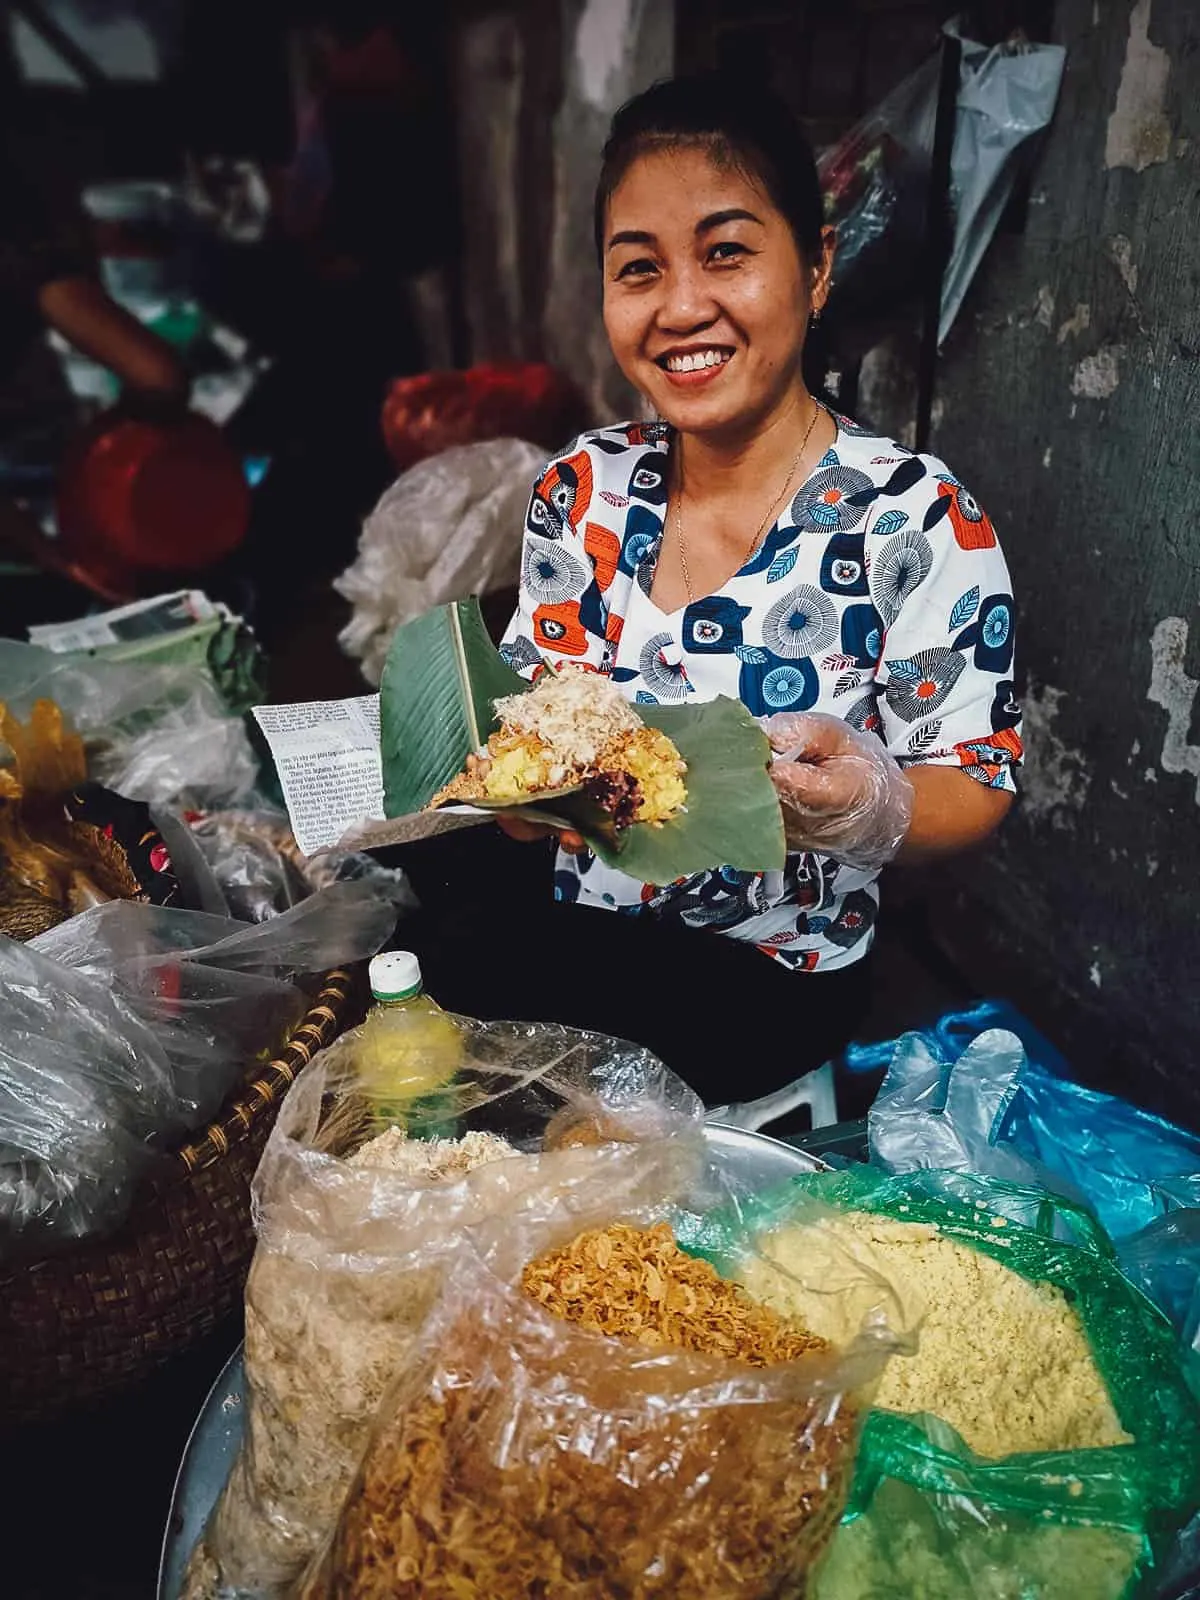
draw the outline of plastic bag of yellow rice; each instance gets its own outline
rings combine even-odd
[[[710,1219],[688,1245],[728,1267],[730,1247],[750,1224],[756,1247],[742,1258],[736,1274],[764,1303],[805,1319],[814,1332],[837,1339],[839,1316],[855,1316],[854,1295],[811,1295],[826,1260],[829,1291],[848,1256],[890,1281],[919,1340],[914,1354],[893,1356],[867,1420],[846,1515],[811,1592],[814,1600],[963,1600],[1131,1600],[1150,1580],[1157,1552],[1200,1501],[1200,1416],[1182,1373],[1171,1326],[1119,1271],[1108,1239],[1088,1213],[1046,1193],[968,1174],[924,1170],[895,1177],[860,1166],[841,1172],[804,1175],[744,1208],[723,1238],[721,1222]]]

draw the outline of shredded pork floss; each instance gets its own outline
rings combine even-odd
[[[826,1345],[678,1250],[669,1229],[615,1226],[590,1232],[528,1264],[519,1290],[482,1271],[471,1285],[449,1295],[428,1334],[422,1373],[403,1385],[365,1460],[309,1600],[614,1600],[780,1600],[805,1594],[807,1572],[835,1530],[848,1486],[858,1418],[830,1374],[837,1366]]]

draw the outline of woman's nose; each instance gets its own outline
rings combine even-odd
[[[710,286],[698,264],[689,264],[673,269],[665,276],[658,318],[659,325],[665,332],[684,333],[706,326],[717,318],[718,308]]]

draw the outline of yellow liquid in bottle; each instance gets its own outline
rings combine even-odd
[[[375,1118],[380,1124],[408,1126],[436,1121],[440,1126],[421,1126],[413,1131],[444,1135],[453,1097],[439,1095],[452,1081],[462,1060],[464,1043],[456,1022],[421,990],[401,998],[379,999],[360,1030],[355,1053],[355,1070],[362,1089],[373,1105]]]

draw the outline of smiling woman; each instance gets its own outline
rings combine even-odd
[[[807,391],[800,367],[807,331],[827,298],[836,240],[825,225],[812,153],[789,111],[760,87],[719,76],[658,84],[617,113],[604,154],[594,209],[605,327],[618,364],[658,417],[585,433],[539,479],[529,507],[521,601],[501,651],[528,678],[549,658],[604,673],[636,705],[736,696],[767,722],[790,853],[783,873],[751,874],[724,868],[657,889],[602,865],[565,835],[557,858],[555,915],[529,939],[507,938],[512,955],[491,1002],[508,1014],[546,1016],[627,1036],[655,1049],[711,1102],[754,1098],[819,1065],[851,1038],[866,1000],[865,972],[878,906],[878,872],[890,859],[959,851],[984,838],[1009,809],[1021,747],[1013,675],[1013,604],[1008,573],[989,519],[944,464],[828,411]],[[445,1002],[479,1012],[487,998],[457,992],[447,962]],[[528,824],[505,823],[514,838],[529,837]]]

